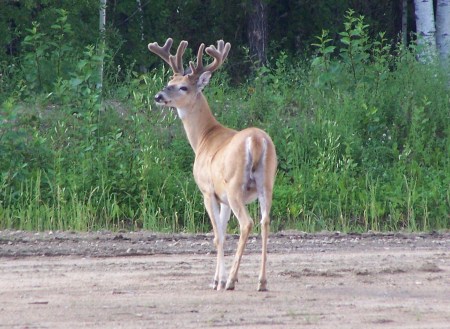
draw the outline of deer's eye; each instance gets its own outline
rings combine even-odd
[[[185,86],[181,86],[179,89],[182,91],[186,91],[189,89]]]

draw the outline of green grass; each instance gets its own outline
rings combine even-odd
[[[345,231],[422,231],[448,229],[450,225],[450,118],[449,113],[450,95],[445,74],[438,64],[416,62],[414,49],[392,48],[381,35],[371,39],[359,19],[349,15],[348,20],[355,31],[350,39],[346,30],[338,47],[333,48],[325,32],[318,40],[316,58],[299,63],[282,54],[243,84],[236,86],[230,83],[224,70],[216,73],[206,93],[214,112],[221,123],[237,129],[255,125],[264,129],[272,136],[277,149],[279,163],[272,213],[272,230],[293,229],[308,231],[334,230]],[[2,124],[0,128],[0,229],[50,230],[143,229],[158,231],[182,231],[197,232],[210,230],[210,224],[191,173],[194,158],[179,121],[173,112],[153,106],[153,96],[169,78],[165,70],[140,75],[129,70],[119,83],[107,84],[103,103],[90,78],[97,59],[88,48],[76,69],[76,79],[59,77],[52,85],[50,75],[46,76],[47,91],[25,84],[20,65],[14,74],[8,73],[10,92],[0,97]],[[250,206],[251,215],[258,218],[258,207]],[[237,224],[232,222],[229,230],[237,230]]]

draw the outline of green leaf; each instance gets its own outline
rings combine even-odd
[[[336,47],[334,46],[329,46],[327,47],[323,50],[324,55],[325,54],[328,54],[334,52],[334,51]]]
[[[71,79],[70,80],[70,84],[72,87],[76,87],[80,85],[83,81],[82,79],[78,78],[73,78]]]
[[[321,57],[316,57],[316,59],[315,57],[311,63],[312,66],[317,66],[321,64],[322,64],[323,60]]]
[[[343,37],[342,39],[341,37],[341,42],[346,45],[350,45],[350,38],[348,37]]]

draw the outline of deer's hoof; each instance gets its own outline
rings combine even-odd
[[[267,288],[267,282],[266,280],[262,280],[264,281],[260,281],[258,284],[258,288],[257,291],[265,291],[269,290]]]
[[[215,279],[212,286],[213,288],[213,290],[224,290],[226,287],[226,282],[224,281],[220,281],[220,282],[216,280]]]
[[[235,282],[238,280],[234,281],[236,280],[228,280],[225,287],[226,290],[234,290],[235,288]]]

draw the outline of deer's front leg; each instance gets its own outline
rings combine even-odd
[[[219,209],[219,203],[214,196],[205,195],[204,198],[205,207],[207,211],[211,221],[213,227],[214,235],[214,243],[216,247],[217,253],[217,259],[215,275],[214,276],[213,289],[220,290],[225,288],[226,280],[226,272],[224,258],[224,245],[226,229],[227,224],[231,214],[231,210],[228,206],[221,204]]]
[[[219,219],[217,222],[217,227],[218,235],[216,236],[217,256],[217,264],[214,282],[219,284],[217,290],[225,289],[227,276],[225,263],[224,256],[224,244],[225,242],[227,225],[231,215],[231,208],[221,202],[220,207],[220,214]]]

